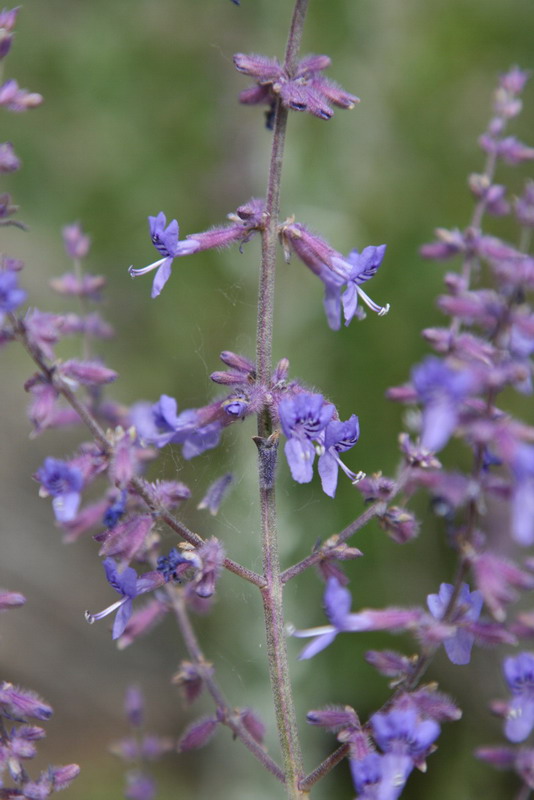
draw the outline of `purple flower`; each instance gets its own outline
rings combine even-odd
[[[331,497],[335,496],[339,467],[345,472],[352,482],[356,483],[363,477],[363,473],[356,474],[346,467],[339,457],[339,453],[349,450],[355,445],[359,437],[359,421],[357,415],[353,415],[346,421],[334,420],[328,423],[324,431],[324,450],[318,460],[318,471],[321,478],[323,491]]]
[[[483,595],[477,590],[470,592],[468,584],[463,583],[460,590],[453,615],[448,621],[453,625],[457,625],[456,632],[444,641],[444,645],[447,655],[452,663],[458,665],[469,664],[471,652],[474,641],[474,635],[468,628],[462,627],[463,623],[475,622],[479,618],[483,603]],[[454,585],[442,583],[439,590],[439,594],[430,594],[427,598],[427,603],[432,616],[438,620],[442,620],[445,614],[454,591]]]
[[[386,245],[366,247],[360,255],[357,250],[352,250],[347,258],[333,248],[324,240],[307,230],[304,225],[290,221],[281,226],[280,234],[286,253],[286,260],[289,260],[289,249],[293,250],[308,268],[321,279],[325,287],[324,306],[329,326],[332,330],[339,330],[341,323],[341,308],[343,307],[347,325],[355,315],[361,319],[364,315],[358,307],[358,295],[374,311],[382,316],[389,311],[389,304],[382,307],[373,302],[361,288],[361,284],[368,280],[375,274],[383,259]],[[342,296],[343,286],[346,290]]]
[[[5,313],[14,311],[19,306],[26,300],[27,293],[18,287],[18,278],[16,273],[8,270],[0,272],[0,323]]]
[[[316,452],[313,442],[317,440],[319,436],[331,419],[335,412],[335,407],[331,404],[325,402],[322,395],[303,392],[292,397],[283,398],[279,406],[279,412],[282,428],[288,439],[285,446],[285,452],[292,476],[299,483],[305,483],[310,482],[313,476],[313,463]]]
[[[85,619],[92,624],[117,610],[113,626],[112,638],[117,639],[122,635],[131,616],[133,608],[132,601],[138,595],[156,588],[164,583],[164,579],[158,571],[148,573],[138,578],[136,571],[132,567],[128,567],[121,572],[112,558],[106,558],[103,563],[107,580],[116,592],[121,595],[121,599],[102,611],[94,614],[85,611]]]
[[[446,445],[458,422],[459,409],[465,398],[474,387],[474,377],[467,371],[461,371],[453,369],[440,359],[432,356],[427,358],[419,365],[412,370],[412,382],[418,396],[419,401],[424,405],[423,416],[423,425],[421,441],[423,447],[433,452],[438,452]]]
[[[376,752],[370,752],[364,758],[358,759],[350,759],[350,764],[352,779],[360,800],[378,800],[380,785],[382,778],[382,762],[383,758]]]
[[[394,709],[385,713],[376,713],[371,718],[374,739],[385,754],[382,758],[381,763],[380,791],[376,796],[382,800],[396,800],[400,795],[408,777],[416,764],[424,763],[424,759],[433,743],[440,733],[440,726],[433,720],[421,720],[413,709]]]
[[[158,447],[162,447],[170,443],[183,444],[182,452],[185,459],[190,459],[218,445],[222,431],[222,423],[218,420],[209,420],[212,411],[209,407],[205,415],[206,421],[201,418],[200,410],[188,409],[178,414],[176,400],[170,396],[162,395],[157,403],[152,405],[145,403],[138,403],[132,410],[132,420],[141,439]]]
[[[505,678],[509,688],[514,696],[508,706],[508,712],[504,732],[507,738],[513,742],[520,742],[525,740],[531,732],[534,726],[534,653],[524,652],[514,657],[505,658],[503,667]]]
[[[319,652],[329,646],[338,634],[344,632],[357,632],[382,629],[401,630],[414,625],[421,617],[421,610],[399,609],[392,608],[381,610],[374,610],[368,609],[358,613],[350,613],[352,598],[349,590],[343,587],[337,578],[332,577],[327,580],[324,596],[324,605],[325,613],[331,624],[325,626],[303,630],[293,630],[292,635],[298,638],[315,637],[315,640],[302,651],[299,656],[301,660],[311,658]]]
[[[145,274],[157,268],[157,271],[153,282],[151,295],[153,299],[158,296],[169,278],[171,273],[171,268],[174,258],[196,252],[199,248],[198,243],[193,240],[179,241],[179,226],[177,220],[172,220],[167,227],[165,214],[161,212],[155,217],[149,216],[149,226],[152,242],[163,258],[141,269],[129,268],[129,274],[133,277]]]
[[[292,631],[292,635],[298,638],[315,637],[313,642],[303,649],[299,656],[300,660],[309,659],[330,645],[340,632],[362,631],[361,618],[358,614],[350,613],[352,598],[350,591],[342,586],[336,578],[330,578],[327,582],[324,597],[324,610],[331,624],[325,626],[309,629]]]
[[[57,521],[63,523],[73,520],[78,510],[81,499],[81,491],[83,484],[83,474],[77,467],[71,467],[67,462],[49,457],[35,474],[36,479],[41,482],[40,497],[53,496],[52,504],[55,516]]]
[[[364,249],[361,254],[355,249],[350,252],[346,259],[333,258],[332,262],[334,269],[345,275],[346,289],[341,298],[346,326],[355,317],[361,318],[365,315],[358,306],[358,296],[373,311],[383,317],[390,309],[389,303],[382,307],[377,304],[362,290],[360,286],[375,275],[385,255],[386,245],[379,246],[369,246]]]
[[[332,418],[338,415],[333,404],[325,402],[322,395],[303,392],[281,400],[278,410],[283,431],[288,438],[285,448],[285,452],[292,476],[298,483],[306,483],[312,480],[315,455],[319,454],[318,469],[324,492],[331,497],[335,495],[339,466],[355,484],[363,477],[363,473],[354,473],[339,459],[339,453],[348,450],[359,440],[359,423],[356,414],[344,422]]]

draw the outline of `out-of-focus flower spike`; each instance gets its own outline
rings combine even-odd
[[[138,685],[130,685],[127,689],[125,695],[125,713],[128,720],[132,726],[139,727],[143,725],[144,717],[144,699],[142,691]]]
[[[90,237],[84,233],[79,223],[73,223],[63,227],[62,231],[63,241],[66,252],[69,257],[75,260],[83,259],[88,253],[90,245]]]

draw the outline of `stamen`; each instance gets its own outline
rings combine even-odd
[[[167,259],[163,258],[143,268],[135,268],[131,265],[128,269],[128,272],[131,277],[136,277],[145,274],[157,268]]]
[[[377,304],[363,291],[359,285],[355,284],[356,291],[369,308],[374,311],[379,315],[377,316],[383,316],[388,313],[390,309],[390,305],[389,303],[382,307]]]
[[[89,624],[93,624],[96,621],[102,619],[112,613],[121,606],[130,598],[124,597],[102,611],[94,614],[92,614],[86,610],[84,615],[86,620]]]

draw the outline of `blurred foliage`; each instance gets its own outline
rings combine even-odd
[[[150,301],[151,276],[131,282],[125,269],[154,260],[145,218],[162,210],[179,220],[183,235],[211,227],[251,196],[264,194],[270,141],[260,109],[238,106],[235,95],[248,84],[231,66],[234,51],[282,56],[291,6],[290,0],[242,0],[239,9],[227,0],[26,0],[4,74],[46,97],[43,107],[29,115],[3,115],[3,137],[13,142],[25,167],[5,180],[32,232],[7,231],[5,250],[25,259],[32,304],[49,311],[59,307],[46,285],[51,276],[69,269],[60,240],[61,225],[78,219],[94,240],[88,267],[109,279],[105,312],[119,334],[106,350],[107,363],[122,374],[110,392],[124,403],[174,394],[182,408],[200,405],[214,392],[208,379],[222,348],[253,355],[259,245],[180,259],[160,299]],[[283,180],[282,214],[294,215],[342,251],[388,242],[387,257],[369,292],[379,302],[393,305],[387,318],[370,317],[335,334],[326,327],[320,283],[295,260],[289,267],[280,260],[274,357],[289,357],[293,374],[333,399],[343,417],[359,413],[363,436],[348,462],[355,470],[394,472],[402,411],[384,401],[384,389],[407,380],[411,365],[427,351],[419,331],[442,320],[434,304],[444,269],[421,261],[417,249],[437,227],[466,226],[472,211],[465,177],[484,163],[476,142],[487,121],[496,77],[514,63],[531,68],[534,6],[530,0],[312,0],[302,50],[332,55],[331,77],[363,99],[352,113],[339,111],[328,124],[304,115],[292,114]],[[1,648],[9,677],[42,692],[57,710],[44,755],[54,762],[79,760],[83,773],[67,793],[76,800],[103,800],[120,795],[120,769],[104,754],[108,741],[123,734],[121,707],[124,684],[141,673],[159,731],[177,736],[190,718],[167,683],[183,652],[170,623],[125,653],[115,653],[106,626],[84,627],[83,610],[104,607],[110,597],[91,541],[63,550],[49,510],[28,478],[46,454],[64,455],[77,439],[50,434],[36,442],[27,442],[28,426],[20,414],[29,367],[10,351],[4,364],[2,497],[4,538],[1,583],[28,595],[27,608],[4,616]],[[470,758],[474,744],[498,741],[499,725],[489,717],[486,702],[501,691],[497,661],[478,652],[470,671],[450,667],[440,656],[429,677],[443,682],[465,709],[464,720],[445,730],[427,775],[414,775],[403,797],[436,799],[511,796],[506,780]],[[366,557],[349,566],[356,606],[418,603],[452,573],[445,537],[421,504],[421,539],[400,548],[372,524],[357,539]],[[153,476],[179,471],[199,500],[211,478],[231,468],[239,484],[216,522],[191,507],[184,512],[188,526],[224,538],[228,553],[259,569],[252,423],[229,431],[219,452],[184,465],[177,450],[164,456]],[[214,614],[198,623],[207,656],[220,665],[222,683],[235,705],[254,704],[272,722],[258,599],[226,575]],[[387,687],[361,659],[366,648],[390,645],[389,637],[342,637],[315,661],[293,664],[299,716],[326,703],[352,703],[364,717],[387,697]],[[160,798],[272,798],[277,790],[224,731],[202,753],[168,759]],[[286,565],[308,553],[315,540],[338,531],[362,510],[359,495],[342,482],[335,503],[322,495],[317,484],[294,487],[283,464],[280,479],[281,551]],[[322,623],[320,583],[310,573],[288,588],[288,618],[301,628]],[[303,730],[306,766],[311,769],[334,745],[331,735]],[[353,796],[345,765],[316,789],[316,798]],[[515,133],[526,140],[534,125],[534,91],[529,85]],[[510,169],[499,177],[519,191],[519,176]],[[496,228],[502,235],[515,236],[505,221]],[[409,650],[412,641],[392,642]]]

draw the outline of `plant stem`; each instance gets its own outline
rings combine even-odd
[[[273,692],[277,725],[282,753],[288,799],[295,800],[304,796],[298,785],[302,775],[302,761],[289,675],[284,624],[281,573],[279,560],[274,478],[276,468],[277,438],[272,436],[272,418],[268,406],[258,416],[258,435],[256,442],[258,448],[263,565],[266,586],[262,590],[270,678]],[[265,224],[262,234],[262,254],[259,283],[256,356],[258,381],[268,387],[271,378],[275,275],[277,251],[277,231],[279,216],[281,176],[288,113],[279,100],[276,105],[265,213]],[[308,0],[296,0],[293,12],[285,57],[285,68],[290,76],[295,70]]]
[[[185,644],[190,657],[201,675],[207,690],[214,700],[217,710],[217,717],[221,723],[229,727],[235,737],[239,739],[260,762],[269,771],[280,781],[284,782],[284,775],[281,769],[269,755],[263,746],[254,739],[245,727],[237,710],[232,709],[226,700],[218,684],[213,676],[211,664],[206,660],[190,621],[182,590],[168,583],[165,587]]]

